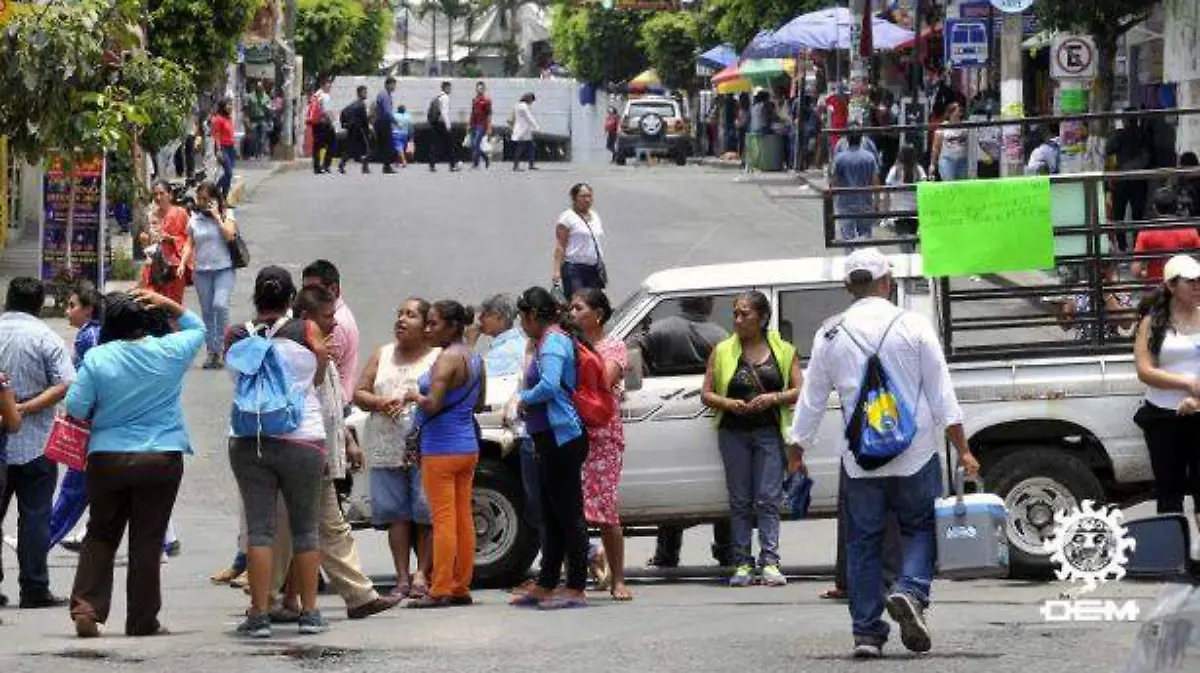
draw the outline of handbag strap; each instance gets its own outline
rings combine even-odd
[[[572,212],[585,226],[593,243],[597,256],[597,265],[603,265],[603,252],[595,236],[594,231],[589,221],[581,215],[573,211]]]
[[[450,409],[467,400],[479,385],[481,377],[473,370],[472,364],[477,360],[479,356],[473,354],[471,360],[468,360],[468,375],[473,376],[471,384],[463,394],[457,399],[452,402],[445,403],[441,408],[425,417],[426,418],[415,426],[419,431],[423,426],[444,413]]]

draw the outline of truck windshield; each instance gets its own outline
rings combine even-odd
[[[606,324],[605,329],[606,334],[610,333],[615,326],[621,324],[628,313],[641,303],[642,299],[647,295],[645,288],[639,288],[628,296],[620,305],[615,308],[612,316]]]

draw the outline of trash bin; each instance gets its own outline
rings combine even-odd
[[[761,135],[760,143],[758,168],[763,171],[778,172],[784,170],[784,144],[787,136],[768,134]]]

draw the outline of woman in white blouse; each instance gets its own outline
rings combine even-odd
[[[513,158],[513,171],[519,171],[522,157],[526,158],[530,170],[536,170],[535,161],[534,132],[540,130],[540,126],[534,117],[530,107],[536,98],[532,92],[522,95],[513,112],[511,140],[514,146],[512,150]]]
[[[577,291],[588,288],[604,289],[608,282],[601,242],[605,233],[600,216],[593,209],[593,189],[586,183],[579,183],[572,186],[569,191],[573,206],[563,212],[557,220],[552,275],[554,285],[561,288],[565,297],[570,298]]]

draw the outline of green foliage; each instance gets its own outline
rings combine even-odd
[[[151,54],[164,58],[190,70],[197,91],[207,91],[215,86],[227,66],[235,57],[237,44],[264,0],[146,0],[147,11],[145,18],[148,35],[148,48]]]
[[[356,0],[298,0],[296,20],[296,51],[304,58],[305,70],[312,75],[373,74],[377,72],[382,61],[386,44],[393,24],[393,13],[386,3],[363,3]]]
[[[556,61],[565,65],[575,77],[582,81],[598,84],[605,84],[627,80],[635,76],[649,65],[647,58],[634,44],[643,23],[650,19],[651,13],[638,11],[614,11],[585,7],[575,7],[563,4],[554,6],[552,10],[551,37]]]
[[[695,78],[695,61],[698,45],[697,37],[698,29],[695,15],[688,12],[662,12],[654,15],[643,23],[640,30],[640,45],[664,85],[670,89],[688,88]]]
[[[110,151],[131,151],[134,141],[145,135],[159,139],[168,134],[170,125],[182,123],[194,100],[195,91],[185,71],[168,62],[141,54],[132,57],[119,55],[137,44],[130,30],[140,14],[140,0],[81,0],[69,5],[56,4],[18,16],[0,33],[0,91],[0,134],[7,135],[15,152],[34,160],[53,150],[62,151],[68,162]]]
[[[827,0],[709,0],[705,3],[706,9],[710,13],[721,41],[730,42],[739,50],[745,47],[760,30],[776,28],[799,15],[831,5]]]

